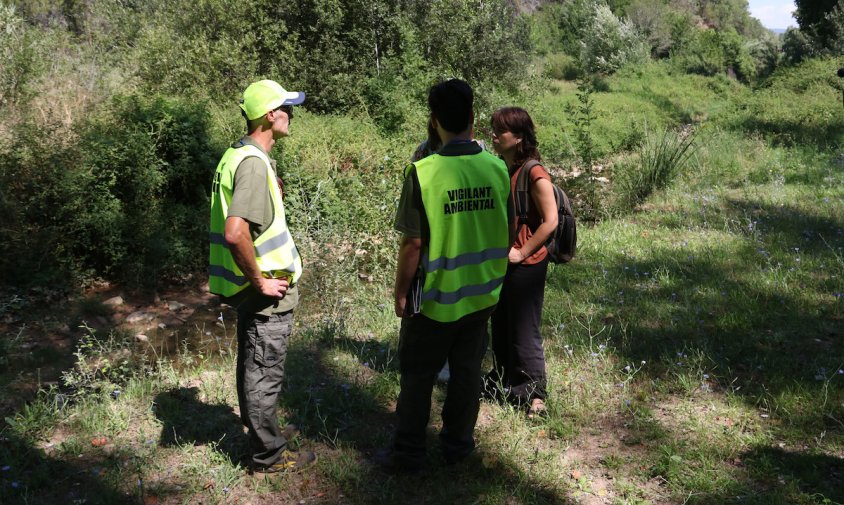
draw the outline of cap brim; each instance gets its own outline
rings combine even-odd
[[[286,92],[284,95],[284,100],[282,105],[297,105],[303,103],[305,100],[305,92]]]

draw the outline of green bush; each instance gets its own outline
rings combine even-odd
[[[574,81],[582,76],[582,70],[579,61],[570,55],[563,53],[555,53],[547,56],[545,60],[544,75],[552,79]]]
[[[591,23],[582,40],[581,61],[584,67],[591,72],[613,73],[628,64],[641,64],[649,58],[649,53],[643,38],[629,21],[621,20],[614,15],[608,6],[599,4],[595,6]]]
[[[711,76],[725,71],[725,55],[718,32],[712,29],[696,31],[689,42],[672,55],[672,59],[677,62],[683,71]]]
[[[838,148],[844,138],[844,119],[841,112],[842,83],[835,73],[840,65],[836,58],[819,58],[808,60],[796,66],[779,68],[753,93],[743,94],[734,107],[721,117],[719,122],[733,129],[760,133],[777,143],[790,146],[802,144],[827,148]]]
[[[108,272],[138,282],[164,275],[177,277],[198,270],[204,262],[208,197],[216,155],[210,148],[207,136],[209,119],[203,103],[182,99],[134,96],[117,98],[86,126],[83,138],[82,168],[88,195],[97,195],[103,212],[94,209],[82,213],[73,221],[79,229],[78,242],[83,251],[97,251],[101,243],[108,244],[92,265],[98,272]],[[115,117],[120,119],[122,127],[114,124]]]
[[[562,41],[566,35],[561,28],[559,20],[561,16],[561,12],[564,7],[562,4],[554,3],[547,3],[540,6],[539,8],[532,16],[528,17],[528,21],[530,28],[530,36],[531,44],[538,55],[544,56],[550,53],[555,53],[565,51]]]
[[[14,7],[0,4],[0,106],[8,105],[15,102],[24,102],[28,96],[30,83],[39,73],[43,64],[39,54],[38,35],[33,29],[27,26]]]
[[[665,57],[674,43],[672,35],[673,18],[675,11],[661,0],[635,0],[626,8],[626,13],[631,22],[650,44],[651,54],[658,57]]]
[[[390,232],[403,175],[416,141],[396,142],[381,135],[378,126],[368,119],[336,116],[322,116],[303,112],[296,117],[292,135],[277,145],[272,154],[278,162],[278,169],[286,184],[285,206],[290,228],[305,263],[305,279],[310,293],[320,293],[327,305],[353,293],[358,283],[376,280],[386,283],[392,274],[397,237]],[[424,121],[417,127],[420,137],[425,136]]]
[[[418,85],[417,73],[429,77],[422,88],[411,86],[399,89],[412,95],[430,86],[431,78],[458,76],[475,83],[490,79],[512,87],[522,80],[526,50],[530,45],[527,25],[506,0],[482,2],[455,0],[434,5],[424,0],[409,0],[400,4],[383,0],[294,0],[285,4],[282,12],[275,1],[249,0],[235,4],[221,0],[175,1],[156,0],[146,7],[141,17],[149,20],[139,32],[134,57],[142,85],[149,91],[170,94],[192,93],[220,101],[233,100],[248,82],[259,77],[277,78],[286,88],[306,91],[308,98],[307,107],[312,111],[338,113],[370,108],[383,124],[395,124],[398,120],[385,104],[398,76]],[[408,62],[421,63],[404,70],[396,62]]]
[[[139,284],[156,281],[159,276],[179,277],[199,270],[205,263],[204,251],[207,240],[207,196],[215,156],[207,140],[208,118],[202,102],[134,95],[116,98],[75,129],[75,143],[44,142],[45,124],[31,125],[17,136],[8,150],[0,154],[0,209],[6,213],[11,228],[1,246],[3,259],[0,263],[4,278],[14,282],[40,282],[37,276],[73,281],[87,274],[105,275]]]
[[[730,74],[745,82],[752,80],[760,69],[767,73],[776,63],[776,46],[771,47],[772,41],[745,39],[731,28],[721,31],[710,29],[697,31],[691,39],[672,54],[672,58],[683,71],[711,76],[721,73]]]
[[[553,15],[557,20],[560,32],[563,36],[561,43],[563,51],[573,56],[580,56],[582,47],[581,41],[591,27],[593,21],[596,5],[594,0],[573,0],[552,11]]]
[[[783,36],[782,49],[785,62],[792,65],[797,64],[812,56],[817,55],[820,51],[812,39],[799,29],[789,28]]]

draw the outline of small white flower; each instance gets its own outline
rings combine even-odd
[[[641,365],[645,365],[646,363],[647,362],[643,360],[642,362],[641,360]]]

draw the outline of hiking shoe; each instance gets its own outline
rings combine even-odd
[[[253,473],[264,473],[295,472],[300,470],[313,464],[317,458],[314,452],[306,451],[301,451],[293,452],[285,450],[278,461],[272,465],[253,467]]]
[[[423,463],[414,461],[402,455],[397,453],[391,448],[377,450],[373,458],[374,462],[378,465],[381,470],[390,475],[418,475],[424,471],[424,467]]]
[[[547,409],[543,400],[538,398],[534,398],[529,406],[527,410],[527,419],[531,420],[541,418],[547,417]]]

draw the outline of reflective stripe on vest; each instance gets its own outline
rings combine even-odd
[[[474,155],[451,156],[433,155],[415,163],[423,202],[430,229],[430,237],[423,250],[421,262],[425,277],[422,293],[421,313],[435,321],[445,322],[455,321],[466,315],[492,306],[497,303],[507,266],[507,257],[510,247],[507,214],[507,201],[510,194],[510,182],[505,163],[489,153],[482,152]]]
[[[256,262],[261,272],[270,277],[289,277],[291,284],[295,284],[301,275],[302,269],[301,259],[287,227],[284,209],[275,174],[266,155],[255,146],[245,145],[237,148],[229,148],[223,156],[216,170],[211,194],[211,218],[209,264],[209,287],[211,292],[225,296],[232,296],[248,286],[249,282],[235,263],[230,251],[229,245],[225,240],[225,223],[232,196],[235,173],[242,161],[251,155],[262,160],[267,170],[267,181],[273,208],[273,220],[269,227],[254,240]]]

